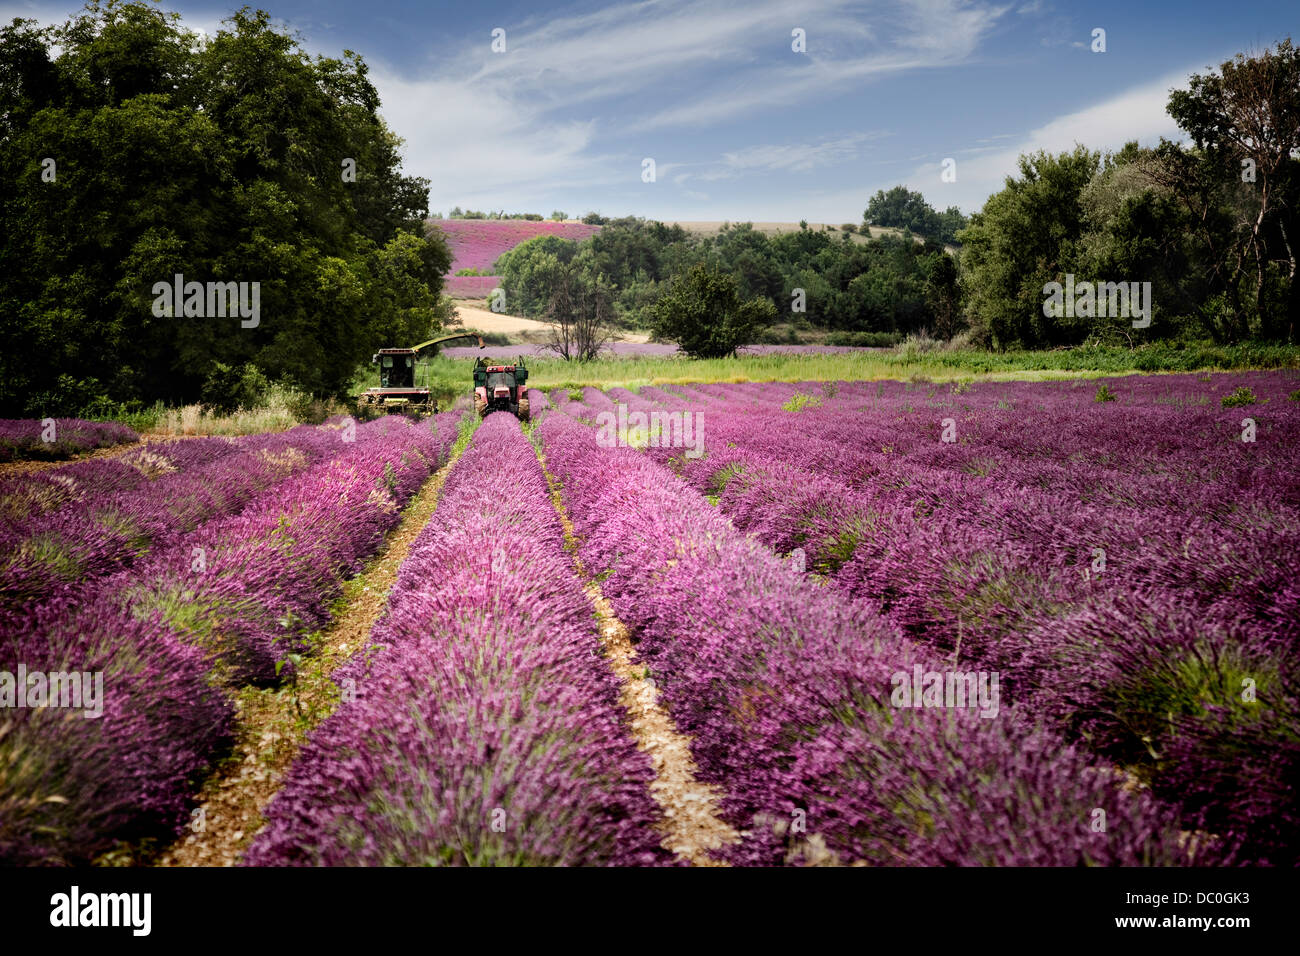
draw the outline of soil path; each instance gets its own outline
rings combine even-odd
[[[545,457],[539,454],[573,559],[594,608],[607,663],[621,680],[620,702],[628,713],[631,731],[639,747],[649,755],[656,776],[649,789],[664,812],[664,848],[697,866],[725,866],[708,852],[740,841],[740,834],[718,817],[718,789],[699,780],[697,768],[690,751],[690,738],[678,732],[666,708],[660,703],[654,681],[646,676],[646,667],[637,663],[637,655],[625,625],[619,621],[597,583],[589,579],[577,554],[577,538],[552,475],[545,469]]]

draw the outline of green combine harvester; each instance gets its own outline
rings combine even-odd
[[[372,356],[372,364],[379,366],[380,385],[366,390],[358,397],[358,409],[362,415],[385,414],[401,414],[418,417],[434,414],[438,409],[429,387],[427,377],[423,386],[416,385],[417,361],[423,353],[436,354],[437,347],[461,339],[474,339],[480,349],[486,347],[481,337],[473,333],[461,333],[431,340],[409,348],[393,348],[381,349]]]

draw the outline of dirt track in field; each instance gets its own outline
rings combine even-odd
[[[315,655],[302,661],[295,688],[247,689],[239,694],[235,745],[231,756],[211,775],[198,797],[204,820],[204,832],[191,833],[167,849],[154,866],[234,866],[265,822],[263,812],[283,784],[284,778],[311,730],[332,713],[339,701],[339,692],[329,675],[353,654],[364,648],[372,627],[383,612],[401,566],[415,540],[434,514],[445,479],[455,464],[455,459],[434,474],[408,503],[401,522],[363,572],[346,584],[342,600],[347,606],[321,636]]]
[[[552,499],[564,529],[566,542],[573,548],[573,560],[594,608],[607,663],[621,681],[620,702],[628,713],[630,728],[637,745],[649,755],[656,778],[650,784],[651,794],[664,812],[662,846],[696,866],[726,866],[708,852],[740,841],[740,835],[717,815],[718,793],[716,788],[697,779],[698,770],[690,751],[690,738],[678,732],[670,715],[660,702],[653,680],[644,676],[646,668],[637,662],[637,654],[624,624],[619,620],[596,582],[589,580],[577,555],[575,532],[551,475],[546,473]]]
[[[236,740],[231,754],[210,776],[199,794],[203,830],[187,834],[149,863],[159,866],[234,866],[265,822],[264,811],[279,790],[307,735],[336,708],[340,696],[329,675],[347,658],[364,647],[372,628],[385,609],[388,596],[413,543],[434,514],[444,481],[455,463],[455,459],[428,480],[404,511],[401,523],[363,573],[348,582],[341,600],[345,604],[332,626],[320,635],[315,654],[300,665],[296,688],[246,689],[238,697]],[[639,662],[627,631],[594,581],[584,586],[594,608],[607,662],[621,681],[620,702],[628,714],[630,729],[639,748],[648,753],[655,775],[649,790],[664,812],[663,846],[683,860],[702,866],[722,866],[708,852],[740,840],[740,835],[717,816],[717,789],[698,780],[689,739],[678,731]],[[561,520],[567,542],[574,543],[574,530],[555,488],[551,497]],[[588,581],[575,551],[574,562],[581,579]]]
[[[547,323],[532,319],[493,312],[480,306],[487,304],[482,300],[456,300],[456,310],[465,328],[471,328],[485,334],[500,333],[527,340],[543,341],[552,329]],[[644,343],[650,341],[646,333],[622,333],[620,341],[632,343]]]

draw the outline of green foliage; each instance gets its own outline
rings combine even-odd
[[[807,407],[817,407],[822,405],[823,401],[821,397],[807,394],[799,392],[795,394],[781,406],[783,410],[790,412],[798,412]]]
[[[1104,157],[1079,145],[1071,154],[1021,156],[1020,174],[990,199],[962,233],[961,285],[975,341],[999,348],[1059,346],[1090,342],[1131,345],[1149,340],[1211,337],[1218,342],[1293,340],[1300,317],[1300,289],[1294,281],[1294,236],[1300,233],[1300,164],[1291,155],[1300,144],[1300,52],[1287,39],[1255,56],[1240,55],[1169,95],[1168,112],[1192,141],[1190,146],[1163,140],[1152,150],[1133,142]],[[1136,332],[1127,316],[1044,317],[1044,285],[1072,274],[1077,282],[1149,282],[1152,325]]]
[[[744,462],[733,462],[714,472],[710,477],[707,488],[709,493],[720,497],[734,478],[743,474],[745,467]]]
[[[1074,270],[1074,241],[1083,231],[1083,210],[1079,197],[1099,167],[1100,155],[1079,145],[1073,152],[1051,156],[1044,152],[1020,157],[1021,179],[1008,178],[1005,189],[991,197],[960,236],[964,242],[961,260],[968,315],[978,338],[984,338],[996,347],[1037,346],[1083,341],[1088,331],[1087,319],[1050,318],[1043,314],[1044,285]]]
[[[1221,400],[1221,404],[1223,408],[1236,407],[1242,407],[1257,404],[1257,398],[1250,387],[1242,386],[1238,386],[1230,395],[1224,396]]]
[[[693,357],[712,358],[733,355],[738,347],[753,341],[758,330],[774,321],[776,311],[770,300],[757,297],[743,300],[735,278],[700,264],[693,267],[683,276],[679,276],[655,305],[655,334],[661,338],[677,342],[683,352]]]
[[[919,192],[914,192],[900,185],[892,188],[887,192],[880,190],[870,199],[863,220],[870,225],[899,228],[940,243],[953,244],[958,241],[957,232],[968,224],[958,207],[950,207],[942,213],[936,212]],[[850,231],[847,226],[841,226],[846,231]]]
[[[496,274],[500,276],[511,311],[527,316],[540,317],[544,312],[565,267],[572,261],[578,250],[578,242],[551,235],[543,235],[527,240],[501,255],[495,264]]]
[[[400,175],[399,141],[384,124],[366,65],[357,55],[310,58],[262,12],[237,11],[209,38],[182,29],[178,16],[141,1],[89,6],[61,26],[42,29],[25,20],[0,29],[0,165],[15,172],[0,183],[0,282],[0,415],[70,414],[93,402],[184,403],[199,400],[206,385],[250,364],[266,377],[324,395],[342,389],[355,366],[377,347],[422,336],[434,328],[441,278],[452,261],[442,239],[422,237],[428,182]],[[257,282],[260,286],[259,323],[243,328],[239,317],[155,317],[155,283],[170,283],[178,272],[189,282]],[[56,158],[53,182],[43,178],[42,157]],[[343,158],[355,160],[355,177],[348,178]]]
[[[1098,388],[1095,394],[1094,402],[1099,403],[1115,402],[1116,397],[1107,384],[1103,383]]]
[[[252,409],[262,404],[272,384],[257,367],[249,363],[235,368],[217,361],[203,386],[200,397],[202,404],[222,413],[228,414],[238,409]]]

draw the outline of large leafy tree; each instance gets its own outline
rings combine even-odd
[[[1084,211],[1081,201],[1082,192],[1099,169],[1100,155],[1079,145],[1072,152],[1050,155],[1042,151],[1019,159],[1020,177],[1007,177],[1005,188],[991,197],[961,233],[963,286],[973,330],[996,347],[1053,345],[1081,339],[1087,332],[1086,321],[1043,316],[1043,285],[1075,270],[1076,244],[1083,231]]]
[[[0,407],[6,414],[76,413],[93,399],[190,401],[217,368],[252,364],[268,375],[319,393],[338,392],[375,346],[420,340],[437,325],[440,284],[451,257],[440,237],[422,235],[428,183],[401,175],[397,140],[378,114],[379,99],[358,56],[310,59],[260,11],[239,10],[208,40],[182,28],[179,16],[145,2],[92,3],[60,27],[42,29],[20,19],[0,30],[0,164],[17,175],[0,180]],[[260,323],[246,329],[237,318],[156,317],[152,286],[179,273],[188,281],[259,282]]]
[[[713,358],[733,355],[739,346],[754,342],[759,331],[774,321],[776,310],[770,300],[758,297],[743,300],[736,279],[728,274],[714,270],[701,263],[676,278],[654,307],[655,331],[659,338],[677,342],[682,351],[694,357]]]
[[[1188,89],[1171,93],[1168,111],[1195,143],[1196,152],[1169,158],[1176,174],[1168,179],[1190,202],[1219,214],[1205,217],[1206,228],[1220,228],[1219,256],[1212,266],[1221,278],[1235,316],[1242,313],[1237,293],[1247,272],[1251,273],[1251,290],[1259,334],[1267,338],[1292,337],[1300,311],[1300,298],[1295,287],[1297,247],[1300,239],[1300,51],[1288,39],[1254,57],[1239,54],[1216,72],[1192,75]],[[1275,277],[1287,286],[1285,308],[1269,303],[1270,279]],[[1227,198],[1205,189],[1206,183],[1231,186]],[[1225,206],[1231,223],[1223,230]],[[1244,318],[1239,318],[1238,329],[1245,332]]]
[[[920,192],[912,191],[901,185],[886,191],[881,190],[872,196],[864,213],[864,222],[868,224],[906,229],[915,234],[941,242],[950,244],[957,241],[956,233],[968,223],[957,207],[950,207],[940,214],[931,206]]]

